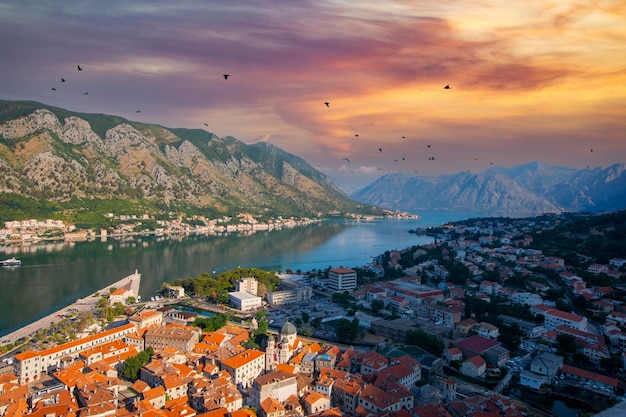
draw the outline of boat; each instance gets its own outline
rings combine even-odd
[[[0,261],[0,265],[4,267],[19,266],[21,265],[22,261],[15,258],[15,257],[11,257],[13,258],[10,258]]]

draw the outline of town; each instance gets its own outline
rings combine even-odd
[[[153,234],[158,236],[171,235],[206,234],[217,234],[233,232],[246,233],[304,226],[322,220],[318,218],[296,217],[283,218],[282,216],[261,220],[248,213],[241,213],[234,216],[225,216],[214,219],[199,215],[187,216],[172,212],[167,212],[157,216],[149,214],[121,214],[107,213],[103,216],[109,226],[100,228],[88,227],[78,227],[74,224],[55,219],[38,220],[34,219],[4,221],[4,228],[0,230],[0,243],[5,244],[38,242],[44,240],[85,241],[97,238],[105,239],[110,236],[122,236],[134,234]],[[382,210],[383,215],[377,217],[403,219],[415,219],[420,217],[402,211]],[[341,213],[337,212],[329,214],[340,218],[362,220],[370,220],[378,216],[365,216],[353,213]]]
[[[189,280],[167,284],[153,301],[137,303],[137,290],[130,284],[100,294],[89,319],[75,311],[62,319],[86,322],[68,341],[41,336],[13,349],[4,359],[11,364],[0,377],[0,415],[181,416],[208,415],[212,417],[349,416],[428,417],[555,415],[541,400],[551,399],[576,404],[578,415],[592,415],[605,409],[625,413],[624,388],[626,361],[626,254],[623,247],[609,244],[612,234],[624,235],[624,212],[611,215],[549,215],[526,219],[486,218],[448,224],[426,231],[436,237],[433,244],[386,252],[365,267],[335,266],[323,271],[299,271],[275,275],[278,285],[269,285],[265,274],[234,273],[228,289],[210,287],[221,279],[203,280],[203,292]],[[603,256],[591,255],[601,249]]]

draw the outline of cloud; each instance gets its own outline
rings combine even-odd
[[[257,137],[250,142],[250,144],[253,144],[261,142],[267,142],[270,137],[270,134],[266,133],[263,134]]]

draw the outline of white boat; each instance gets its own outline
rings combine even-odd
[[[14,257],[7,259],[0,261],[0,265],[3,266],[20,266],[22,262],[22,261],[17,259]]]

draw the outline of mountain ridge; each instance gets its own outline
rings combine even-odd
[[[626,164],[620,163],[603,168],[577,170],[573,168],[554,166],[539,161],[508,167],[491,167],[483,172],[472,174],[467,171],[436,176],[413,176],[401,173],[385,175],[350,196],[356,200],[388,209],[399,210],[416,213],[420,210],[461,210],[476,212],[530,214],[553,213],[568,211],[597,211],[621,209],[626,207]]]
[[[230,136],[220,137],[201,129],[172,128],[130,121],[117,116],[78,113],[32,101],[2,101],[0,105],[0,192],[25,197],[66,203],[73,200],[110,199],[120,198],[148,202],[162,208],[187,206],[217,214],[247,211],[256,214],[316,216],[350,212],[372,212],[371,208],[352,200],[328,178],[299,157],[266,143],[248,145]]]

